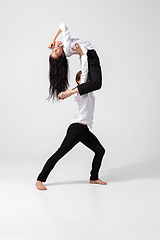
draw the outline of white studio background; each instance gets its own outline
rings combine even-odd
[[[121,163],[128,164],[140,161],[153,161],[160,158],[160,130],[159,126],[160,118],[160,104],[159,100],[160,84],[160,75],[159,71],[160,61],[160,16],[159,12],[160,6],[160,1],[156,0],[117,0],[83,1],[77,2],[69,1],[29,0],[25,1],[15,0],[0,0],[0,27],[1,31],[0,48],[0,83],[1,117],[0,142],[1,146],[0,157],[1,164],[13,162],[30,162],[37,165],[37,173],[50,155],[58,148],[65,135],[66,130],[75,111],[76,105],[73,98],[57,103],[47,102],[49,84],[48,77],[48,57],[50,53],[46,45],[53,37],[61,22],[65,22],[70,31],[72,37],[85,38],[89,40],[95,48],[100,58],[103,74],[103,88],[99,91],[95,92],[96,104],[93,131],[107,150],[103,164],[103,172],[107,171],[108,167],[115,167]],[[71,88],[75,86],[74,77],[80,66],[78,56],[69,57],[70,70],[70,80]],[[82,159],[87,154],[88,150],[81,146],[77,146],[72,152]],[[81,149],[81,156],[77,153]]]
[[[159,228],[159,208],[160,152],[160,130],[159,126],[160,118],[160,105],[159,101],[160,83],[160,75],[159,71],[160,61],[160,0],[123,0],[75,1],[31,0],[24,1],[16,0],[0,0],[0,97],[1,106],[0,117],[0,168],[1,200],[0,213],[1,239],[6,240],[14,239],[19,240],[56,239],[60,240],[85,239],[117,240],[120,236],[125,240],[153,239],[158,240],[160,235]],[[72,37],[86,38],[92,43],[100,58],[103,75],[103,86],[100,91],[95,92],[96,102],[93,131],[107,151],[104,157],[100,173],[100,178],[108,183],[107,187],[88,184],[93,154],[80,143],[58,163],[45,183],[48,191],[38,191],[35,186],[36,179],[46,160],[57,150],[63,139],[72,117],[77,107],[73,97],[57,103],[47,102],[49,84],[48,77],[48,58],[51,51],[45,46],[53,37],[61,22],[65,22],[70,31]],[[75,86],[74,76],[80,67],[78,56],[69,57],[71,88]]]

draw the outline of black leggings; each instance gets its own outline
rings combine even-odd
[[[105,151],[105,150],[93,133],[90,132],[87,126],[88,125],[83,125],[78,123],[74,123],[69,126],[67,133],[59,149],[48,159],[37,179],[38,180],[42,182],[45,182],[49,174],[54,167],[57,162],[67,153],[79,142],[81,142],[95,153],[92,164],[92,169],[90,173],[91,174],[90,179],[91,180],[97,180],[98,178],[98,174]]]
[[[88,50],[87,54],[88,58],[88,66],[90,78],[90,82],[88,82],[81,84],[77,86],[80,94],[81,95],[100,89],[102,85],[102,75],[100,63],[98,56],[95,50]]]

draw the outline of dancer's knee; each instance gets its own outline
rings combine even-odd
[[[95,150],[95,154],[97,154],[103,156],[105,153],[105,149],[102,145],[98,145]]]
[[[101,146],[101,154],[104,155],[105,154],[105,150],[103,146]]]

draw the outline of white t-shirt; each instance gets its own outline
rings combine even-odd
[[[65,53],[66,57],[69,57],[73,55],[74,51],[71,49],[74,48],[75,43],[79,43],[84,54],[80,59],[81,61],[81,69],[82,73],[81,78],[81,83],[87,82],[86,81],[88,77],[88,66],[87,51],[90,50],[94,49],[90,42],[88,40],[75,38],[71,38],[70,33],[67,26],[63,23],[61,23],[59,28],[61,29],[63,38],[63,49]]]
[[[80,123],[87,124],[91,129],[92,127],[93,121],[93,117],[95,105],[95,98],[93,92],[88,93],[83,95],[81,95],[78,93],[76,94],[75,99],[75,100],[78,104],[78,110],[77,108],[76,113],[72,119],[71,123]]]

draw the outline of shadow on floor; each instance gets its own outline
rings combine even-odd
[[[154,160],[127,165],[122,167],[114,168],[108,171],[99,177],[99,178],[108,183],[115,182],[122,182],[134,180],[139,179],[145,179],[143,178],[150,179],[160,179],[160,160],[158,159]],[[46,188],[48,186],[62,185],[81,184],[89,184],[89,180],[81,180],[79,181],[69,181],[61,182],[49,183],[45,184]]]
[[[147,161],[145,162],[141,162],[117,168],[114,168],[106,172],[106,174],[104,174],[101,176],[102,180],[109,182],[122,182],[139,179],[145,179],[143,178],[149,179],[153,179],[160,178],[160,161],[159,159]]]
[[[58,182],[45,184],[46,188],[48,186],[63,185],[66,185],[77,184],[75,185],[80,184],[89,184],[89,181],[87,180],[83,180],[79,181],[72,181]]]

